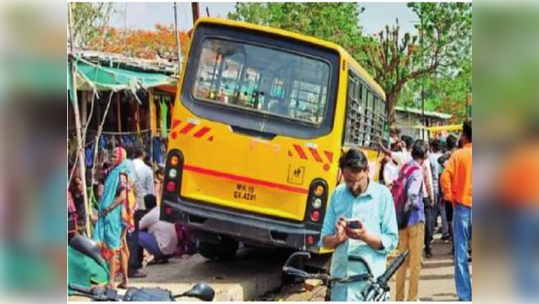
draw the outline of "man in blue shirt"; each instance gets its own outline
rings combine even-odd
[[[332,194],[323,224],[321,245],[328,249],[334,249],[330,275],[337,276],[349,276],[367,273],[366,268],[361,262],[349,261],[349,256],[360,256],[367,261],[375,277],[380,276],[386,269],[387,254],[395,249],[398,243],[398,231],[395,210],[392,196],[388,188],[369,179],[369,169],[368,160],[363,153],[355,149],[351,149],[338,161],[346,183],[338,186]],[[366,282],[336,283],[331,291],[331,301],[359,301],[363,300],[361,292]],[[360,220],[362,227],[355,229],[347,226],[346,220]]]
[[[418,289],[421,267],[421,262],[425,233],[425,216],[423,198],[423,194],[424,176],[421,167],[427,156],[428,145],[423,140],[417,140],[414,144],[412,150],[412,160],[405,167],[410,168],[417,167],[418,169],[412,172],[405,182],[404,186],[407,199],[406,204],[409,209],[409,214],[406,228],[399,231],[399,254],[409,249],[409,256],[401,267],[397,272],[396,295],[396,301],[404,301],[405,293],[405,282],[407,270],[410,269],[409,288],[408,297],[407,301],[418,301]]]

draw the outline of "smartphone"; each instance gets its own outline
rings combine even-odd
[[[362,222],[359,220],[355,220],[349,219],[351,220],[346,220],[347,227],[349,227],[353,229],[361,229],[362,227]]]

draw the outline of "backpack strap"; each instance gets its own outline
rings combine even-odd
[[[419,169],[419,167],[414,165],[409,166],[405,165],[402,169],[403,174],[404,178],[408,179],[410,175],[411,176],[412,173]]]

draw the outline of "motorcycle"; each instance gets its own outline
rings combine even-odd
[[[181,297],[187,297],[196,298],[203,301],[213,301],[215,293],[212,287],[204,283],[197,283],[189,290],[181,294],[175,295],[169,290],[160,288],[128,288],[124,295],[120,295],[116,289],[100,286],[95,286],[90,288],[73,284],[68,284],[68,289],[73,296],[79,296],[92,299],[94,301],[152,301],[169,302]],[[99,245],[94,241],[81,235],[75,235],[69,242],[69,246],[94,261],[108,272],[107,264],[101,255]]]

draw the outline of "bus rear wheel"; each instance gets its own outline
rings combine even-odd
[[[212,260],[218,259],[221,260],[226,260],[235,257],[236,253],[238,249],[239,245],[238,241],[228,237],[221,236],[219,242],[197,241],[197,250],[204,258]]]

